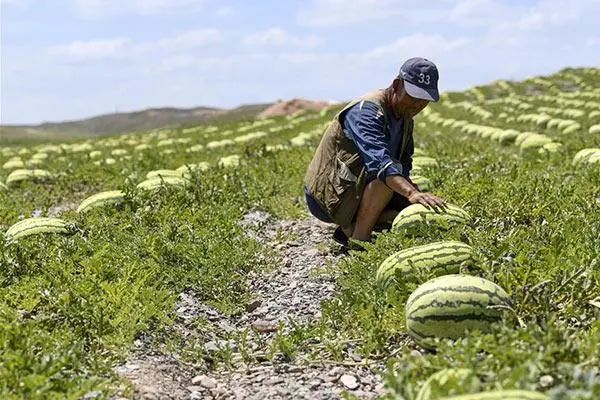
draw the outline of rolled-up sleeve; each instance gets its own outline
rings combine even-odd
[[[385,120],[384,116],[375,104],[371,102],[364,101],[357,104],[347,111],[344,121],[344,133],[354,141],[361,155],[366,167],[367,175],[367,181],[371,181],[377,178],[384,182],[388,176],[397,175],[403,175],[403,165],[396,160],[392,159],[390,149],[390,140],[384,132]]]

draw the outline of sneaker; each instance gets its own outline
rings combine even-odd
[[[348,238],[339,225],[334,232],[333,235],[333,240],[342,246],[348,246]]]

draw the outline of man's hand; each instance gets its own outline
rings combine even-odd
[[[408,201],[412,204],[417,204],[417,203],[421,204],[426,207],[443,208],[446,202],[441,198],[434,195],[430,193],[427,193],[415,191],[408,197]]]
[[[397,175],[386,177],[386,183],[391,189],[407,198],[410,203],[413,204],[419,203],[426,207],[443,208],[445,204],[444,200],[430,193],[420,192],[417,187],[404,177]]]

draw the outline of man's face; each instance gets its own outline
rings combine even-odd
[[[399,115],[411,118],[415,116],[425,108],[429,104],[428,100],[414,98],[407,93],[404,87],[402,80],[398,79],[393,82],[394,94],[392,104],[395,112]]]

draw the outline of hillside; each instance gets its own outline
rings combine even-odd
[[[496,81],[460,92],[447,92],[415,118],[414,149],[410,179],[449,203],[442,211],[411,204],[373,235],[373,241],[342,249],[332,238],[336,226],[320,222],[308,214],[303,191],[304,176],[325,129],[341,106],[263,119],[210,121],[192,126],[148,130],[144,133],[37,144],[0,146],[0,399],[235,399],[528,400],[595,400],[600,398],[600,84],[600,68],[568,68],[554,74],[518,81]],[[352,181],[328,176],[335,191],[355,185]]]
[[[182,125],[192,125],[210,121],[218,121],[251,119],[267,108],[271,104],[255,104],[251,105],[243,105],[233,109],[223,109],[207,107],[197,107],[188,109],[174,108],[154,108],[141,111],[108,114],[80,120],[60,122],[52,122],[29,126],[21,125],[8,125],[0,126],[0,140],[61,140],[120,134],[130,132],[136,132]]]

